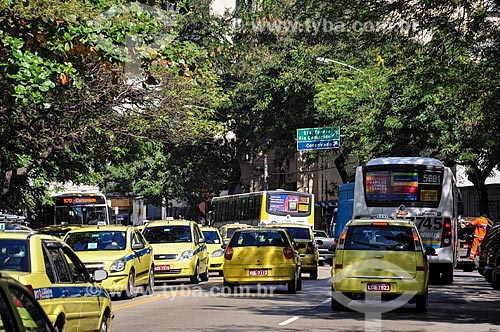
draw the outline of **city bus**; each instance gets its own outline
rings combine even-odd
[[[457,224],[463,209],[463,203],[451,169],[435,158],[405,157],[375,158],[356,169],[353,204],[353,219],[364,218],[378,218],[382,217],[410,219],[414,221],[422,238],[424,247],[431,247],[435,249],[435,254],[429,256],[430,272],[430,280],[445,284],[451,284],[453,280],[453,271],[457,262]]]
[[[209,221],[212,226],[219,228],[227,224],[237,223],[255,226],[261,226],[271,223],[282,223],[287,222],[305,224],[314,227],[314,195],[310,193],[294,191],[276,190],[264,191],[214,197],[211,202],[211,210],[209,213]]]
[[[111,207],[105,195],[101,193],[77,192],[73,192],[71,193],[64,193],[53,196],[55,204],[54,225],[74,224],[77,225],[106,225],[110,224]]]

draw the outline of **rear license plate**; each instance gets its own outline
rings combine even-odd
[[[170,265],[155,265],[155,266],[154,270],[157,271],[169,271],[170,269]]]
[[[268,274],[268,270],[263,269],[261,270],[249,270],[249,275],[252,276],[267,276]]]
[[[383,292],[392,290],[391,289],[391,285],[388,283],[367,283],[367,291],[383,291]]]

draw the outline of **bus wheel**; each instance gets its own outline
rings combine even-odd
[[[442,274],[441,278],[442,284],[453,284],[453,278],[454,280],[453,271],[453,266],[450,264],[449,266],[448,264]]]

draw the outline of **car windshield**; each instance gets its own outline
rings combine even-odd
[[[314,230],[313,232],[315,237],[327,237],[327,236],[326,232],[322,231]]]
[[[347,231],[344,247],[345,250],[377,250],[400,251],[415,251],[415,243],[412,231],[410,227],[389,226],[364,226],[350,226]]]
[[[147,227],[143,230],[143,234],[147,241],[152,244],[159,243],[174,243],[191,242],[192,240],[190,228],[189,226],[174,226],[167,225],[165,226],[161,226]]]
[[[237,233],[233,236],[229,245],[231,247],[256,246],[275,246],[284,247],[290,244],[286,237],[283,231],[242,231]]]
[[[203,233],[205,240],[207,244],[220,244],[221,242],[218,234],[217,231],[213,230],[204,230]]]
[[[82,232],[68,233],[65,240],[72,248],[75,251],[89,251],[112,250],[124,250],[126,247],[126,231],[90,231],[88,232]]]
[[[29,262],[27,253],[28,241],[24,240],[4,239],[0,239],[0,270],[5,270],[23,272],[29,272]]]

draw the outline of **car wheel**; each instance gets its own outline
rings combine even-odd
[[[64,330],[64,318],[60,316],[59,316],[56,321],[54,325],[54,328],[56,332],[63,332]]]
[[[209,273],[208,266],[207,266],[205,271],[201,276],[201,281],[204,281],[205,282],[209,280]]]
[[[127,299],[131,299],[135,297],[135,279],[134,272],[132,269],[129,273],[128,279],[127,286],[126,290],[124,292],[123,297]]]
[[[428,309],[428,294],[427,290],[424,294],[415,296],[416,310],[419,312],[426,312]]]
[[[435,284],[439,284],[440,280],[440,275],[439,271],[437,271],[431,268],[431,270],[429,272],[429,283],[435,285]]]
[[[342,311],[346,308],[344,306],[333,297],[331,297],[331,310],[335,312],[336,311]]]
[[[496,271],[492,273],[492,278],[491,285],[494,290],[500,290],[500,273],[496,273]]]
[[[110,317],[109,313],[105,313],[102,319],[101,325],[99,331],[102,332],[109,332],[110,322]]]
[[[234,284],[227,282],[224,278],[222,292],[225,293],[233,293],[235,288]]]
[[[200,281],[199,269],[199,265],[197,264],[195,268],[194,274],[190,279],[190,283],[194,284],[198,284]]]
[[[346,309],[346,307],[340,302],[335,299],[335,293],[341,294],[340,292],[336,292],[332,286],[331,291],[331,310],[335,312],[336,311],[342,311]]]
[[[310,279],[315,280],[317,280],[318,276],[318,272],[317,267],[316,269],[310,272]]]
[[[145,287],[144,290],[144,294],[148,295],[152,295],[154,292],[154,267],[151,267],[150,270],[149,274],[148,283]]]
[[[302,289],[302,278],[300,274],[300,272],[298,277],[297,284],[297,291],[301,291]]]
[[[294,276],[293,280],[287,283],[288,289],[288,293],[291,294],[296,294],[297,290],[297,286],[298,280],[297,276]]]

